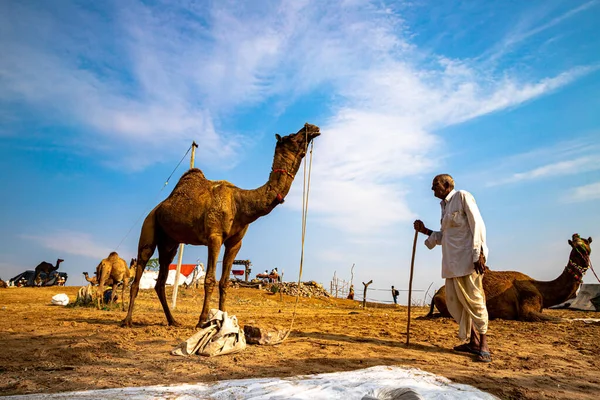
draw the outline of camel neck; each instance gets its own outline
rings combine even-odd
[[[575,297],[578,289],[581,283],[581,279],[572,274],[567,266],[563,271],[559,277],[551,281],[535,281],[535,286],[544,294],[543,299],[543,308],[547,308],[561,303]]]

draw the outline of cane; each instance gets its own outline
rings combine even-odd
[[[408,300],[408,309],[406,341],[406,345],[409,346],[410,336],[411,309],[412,286],[413,278],[414,264],[418,234],[419,232],[415,230],[412,253],[410,273],[409,283]]]

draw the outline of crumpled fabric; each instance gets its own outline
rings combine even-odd
[[[195,354],[211,357],[221,355],[231,354],[239,352],[246,348],[246,341],[244,336],[244,332],[240,329],[236,316],[228,316],[227,312],[223,312],[216,309],[211,309],[208,316],[209,320],[205,327],[180,344],[171,351],[171,355],[184,356],[188,356]]]
[[[65,306],[69,304],[69,296],[63,293],[62,294],[58,294],[52,297],[51,302],[54,305],[58,305]]]

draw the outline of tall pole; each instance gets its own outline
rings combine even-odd
[[[416,246],[419,232],[415,230],[412,253],[410,273],[409,283],[408,306],[407,329],[407,336],[406,345],[409,346],[410,336],[410,327],[411,307],[412,285],[413,279],[414,263],[416,250]]]
[[[175,309],[176,307],[177,296],[179,283],[182,260],[184,248],[184,244],[182,242],[179,246],[178,262],[177,265],[172,298],[172,308]],[[191,151],[190,165],[190,169],[194,168],[195,158],[195,151],[198,146],[195,141],[193,141]]]

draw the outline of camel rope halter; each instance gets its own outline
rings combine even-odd
[[[290,326],[284,337],[278,341],[270,344],[272,345],[276,345],[281,343],[287,339],[293,328],[293,326],[297,312],[297,307],[300,295],[300,287],[303,270],[304,253],[304,249],[306,230],[306,224],[308,209],[308,200],[310,189],[310,180],[312,168],[312,162],[314,141],[311,141],[310,150],[310,155],[308,165],[308,174],[307,171],[307,161],[305,156],[303,167],[303,184],[302,207],[302,218],[301,251],[299,271],[299,275],[297,285],[297,292]],[[308,132],[306,124],[305,126],[305,130],[306,150],[308,150]]]

